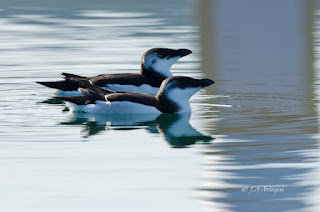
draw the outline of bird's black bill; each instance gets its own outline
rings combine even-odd
[[[201,82],[202,86],[205,87],[209,86],[215,83],[214,82],[214,81],[210,79],[202,79]]]
[[[192,51],[188,49],[181,49],[177,50],[179,51],[181,57],[182,57],[186,56],[192,53]]]

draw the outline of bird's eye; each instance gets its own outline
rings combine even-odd
[[[156,59],[153,59],[151,62],[153,65],[156,61]]]

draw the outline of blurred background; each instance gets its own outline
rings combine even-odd
[[[317,200],[320,194],[319,119],[319,15],[320,1],[284,0],[255,1],[251,0],[185,0],[165,1],[92,0],[48,1],[1,0],[0,5],[0,147],[0,210],[5,211],[128,211],[257,211],[319,211],[320,206]],[[212,78],[216,84],[198,93],[191,99],[192,115],[149,117],[134,116],[126,117],[113,116],[77,115],[63,111],[63,105],[52,103],[53,91],[33,82],[59,80],[61,71],[87,76],[93,76],[105,73],[138,73],[141,55],[152,47],[187,48],[194,52],[172,66],[173,74],[199,78],[204,77]]]

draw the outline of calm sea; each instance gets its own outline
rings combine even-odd
[[[188,1],[184,3],[165,1],[157,8],[154,2],[134,5],[129,1],[113,1],[109,4],[96,1],[91,4],[80,1],[71,1],[62,6],[48,2],[24,6],[17,3],[3,2],[0,7],[0,119],[0,211],[166,211],[257,211],[285,211],[289,210],[304,211],[317,211],[320,186],[319,177],[319,136],[317,92],[318,86],[317,75],[307,79],[300,68],[295,72],[285,71],[292,66],[283,66],[283,72],[252,72],[248,69],[237,71],[241,55],[240,39],[229,36],[230,31],[218,36],[226,37],[222,46],[236,51],[220,55],[233,64],[233,72],[222,74],[217,70],[203,72],[204,49],[199,19],[195,18],[196,5]],[[217,83],[197,93],[190,101],[193,111],[191,115],[132,116],[75,114],[65,110],[64,106],[53,101],[54,91],[34,83],[40,81],[60,80],[60,72],[68,72],[86,76],[93,76],[105,73],[138,73],[141,55],[147,50],[154,47],[183,48],[191,49],[194,53],[179,60],[172,68],[173,74],[200,78],[209,76]],[[295,65],[296,57],[287,57],[284,62]],[[270,65],[275,58],[271,57]]]

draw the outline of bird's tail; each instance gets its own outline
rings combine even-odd
[[[61,100],[65,102],[70,102],[77,105],[81,105],[94,104],[96,100],[97,102],[98,100],[102,101],[105,101],[104,95],[102,95],[95,93],[83,88],[79,88],[78,90],[84,95],[82,96],[71,96],[57,97],[53,97],[60,100]]]
[[[57,81],[41,82],[35,82],[37,83],[45,86],[51,88],[53,88],[64,91],[73,91],[78,89],[79,88],[79,84],[74,82],[65,80],[60,80],[62,81]]]
[[[81,105],[94,104],[96,100],[97,102],[98,100],[102,101],[105,101],[105,98],[103,94],[96,93],[84,88],[79,87],[78,90],[79,91],[84,95],[82,96],[72,96],[54,97],[55,98],[61,100],[65,102],[70,102],[77,105]]]
[[[83,80],[88,80],[88,78],[86,77],[81,76],[73,74],[67,73],[62,73],[65,79],[63,80],[58,81],[40,82],[35,82],[42,85],[43,85],[47,87],[53,88],[64,91],[73,91],[77,90],[80,86],[79,87],[79,82]]]

